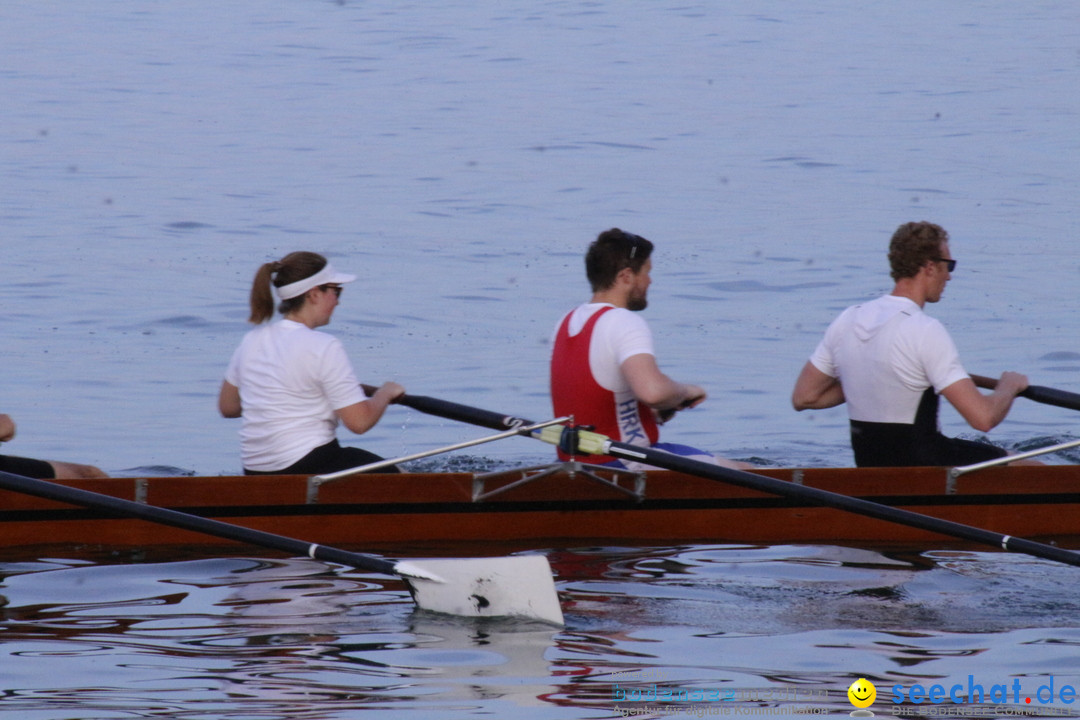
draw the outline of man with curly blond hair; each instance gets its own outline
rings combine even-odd
[[[974,429],[987,433],[1006,417],[1016,396],[1029,386],[1025,375],[1005,371],[992,394],[982,394],[961,365],[956,347],[942,323],[922,312],[926,303],[938,303],[957,264],[950,251],[948,233],[937,224],[911,221],[898,227],[891,240],[888,257],[895,286],[890,294],[846,309],[830,326],[796,382],[791,401],[796,410],[830,408],[846,402],[849,413],[852,446],[857,466],[965,465],[1007,455],[1005,451],[990,444],[943,436],[938,425],[938,396],[944,396]]]

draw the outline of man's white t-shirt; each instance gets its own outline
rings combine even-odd
[[[239,389],[243,418],[240,434],[243,465],[246,469],[271,472],[288,467],[316,448],[334,440],[338,421],[335,411],[364,400],[364,396],[342,345],[336,337],[293,321],[283,319],[250,331],[244,338],[231,359],[224,379]]]
[[[924,313],[920,305],[907,298],[887,295],[875,300],[848,308],[831,324],[810,360],[817,369],[829,376],[840,380],[851,420],[867,422],[912,424],[921,398],[927,388],[933,387],[936,393],[969,376],[960,363],[956,346],[942,324]]]

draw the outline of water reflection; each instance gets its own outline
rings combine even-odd
[[[37,710],[54,703],[102,704],[116,710],[127,707],[126,697],[135,692],[165,704],[175,703],[208,712],[227,698],[271,712],[326,712],[327,704],[349,708],[435,702],[448,704],[506,702],[524,706],[550,691],[545,653],[553,644],[553,628],[492,621],[474,623],[415,612],[401,582],[357,574],[336,574],[317,561],[226,559],[128,565],[100,565],[90,562],[44,561],[3,565],[3,651],[9,695],[0,705],[15,703],[14,710]]]

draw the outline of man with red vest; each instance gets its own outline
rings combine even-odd
[[[588,249],[585,259],[586,273],[593,292],[591,300],[568,313],[556,328],[551,359],[551,396],[556,417],[572,415],[577,425],[590,426],[597,432],[620,442],[653,447],[737,468],[751,467],[683,445],[659,442],[659,423],[679,410],[697,406],[707,398],[701,386],[676,382],[658,369],[649,325],[637,312],[646,309],[653,244],[644,238],[615,228],[601,233]],[[612,457],[587,455],[573,457],[592,464],[632,465]],[[572,457],[559,450],[560,459],[567,460]]]

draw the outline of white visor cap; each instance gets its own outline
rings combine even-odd
[[[280,300],[285,300],[300,296],[315,287],[326,284],[341,284],[353,282],[357,279],[356,275],[336,271],[328,261],[322,270],[307,278],[279,287],[275,287],[275,291]]]

